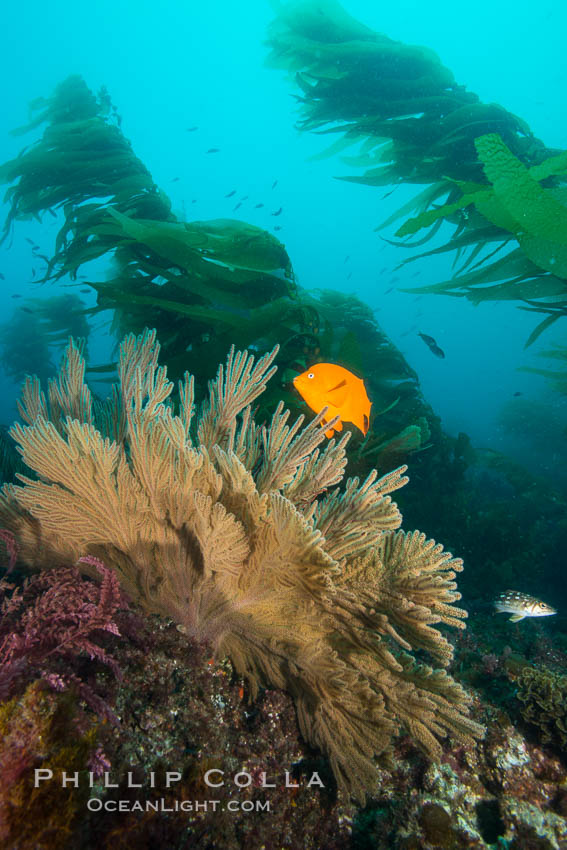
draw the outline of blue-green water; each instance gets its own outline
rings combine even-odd
[[[273,11],[268,1],[241,3],[97,3],[95,7],[62,2],[10,4],[3,12],[6,37],[0,60],[5,87],[0,123],[0,162],[17,154],[35,135],[13,138],[9,131],[27,122],[29,101],[47,94],[70,73],[80,73],[94,92],[105,84],[122,118],[122,129],[157,183],[172,197],[174,209],[190,220],[236,216],[271,229],[270,210],[283,206],[280,231],[302,287],[329,287],[357,294],[377,311],[378,322],[418,372],[423,390],[450,433],[467,430],[476,444],[513,451],[518,458],[534,454],[533,440],[503,428],[499,413],[516,391],[545,405],[545,418],[557,418],[560,431],[567,418],[565,407],[541,379],[516,370],[521,365],[545,366],[536,353],[563,337],[561,322],[526,353],[522,345],[538,319],[507,303],[472,306],[462,299],[415,296],[398,292],[396,288],[450,277],[450,260],[430,258],[396,273],[395,266],[407,254],[382,242],[373,230],[415,190],[404,186],[382,201],[382,192],[334,180],[333,176],[357,172],[335,157],[311,164],[307,159],[327,147],[328,139],[293,129],[298,116],[293,84],[283,73],[264,67],[267,51],[263,44]],[[405,43],[430,46],[460,82],[487,102],[497,102],[523,118],[548,146],[565,147],[567,139],[562,81],[567,71],[563,35],[566,14],[558,2],[457,5],[449,2],[377,4],[351,0],[345,8],[367,25]],[[18,223],[12,241],[0,248],[0,270],[5,276],[1,297],[2,315],[8,319],[14,306],[12,294],[38,295],[31,276],[32,256],[26,236],[33,238],[49,256],[59,222],[46,215],[42,223]],[[17,388],[0,372],[3,423],[12,422]],[[416,334],[419,330],[434,336],[447,354],[445,361],[434,359]],[[91,341],[92,356],[105,359],[109,341],[103,329]],[[233,189],[249,198],[235,214],[233,200],[223,197]],[[219,147],[219,153],[205,154],[210,147]],[[546,459],[538,456],[538,465],[545,469]]]
[[[382,474],[407,462],[410,483],[396,494],[406,532],[416,527],[466,561],[458,583],[470,628],[452,639],[456,657],[448,672],[475,698],[471,717],[488,729],[484,743],[444,741],[442,768],[416,753],[406,738],[395,738],[396,771],[380,775],[383,792],[362,814],[345,796],[336,800],[331,767],[323,762],[336,739],[310,754],[298,734],[293,700],[306,694],[307,741],[322,741],[307,728],[324,702],[329,669],[313,687],[295,673],[294,638],[302,633],[303,600],[284,609],[291,641],[272,636],[270,599],[261,615],[271,646],[280,644],[281,677],[265,675],[258,700],[247,705],[249,679],[237,676],[239,652],[212,661],[213,648],[224,645],[205,615],[187,602],[199,597],[205,547],[181,517],[177,561],[159,540],[171,517],[158,514],[156,540],[136,539],[135,553],[96,530],[88,552],[103,554],[110,571],[170,570],[185,596],[151,608],[159,581],[132,581],[140,603],[172,621],[117,615],[106,587],[108,651],[126,675],[120,686],[100,669],[100,646],[77,642],[72,654],[18,643],[31,622],[43,622],[38,645],[58,619],[31,609],[45,589],[38,578],[24,601],[11,586],[0,643],[0,694],[19,700],[16,719],[2,704],[0,765],[50,763],[41,748],[50,728],[28,724],[28,716],[46,718],[76,685],[92,684],[71,707],[82,715],[55,732],[55,750],[92,726],[89,742],[68,749],[82,769],[180,767],[192,794],[196,767],[261,768],[321,769],[331,788],[329,797],[298,793],[298,808],[285,787],[274,792],[275,820],[258,818],[257,845],[243,818],[229,821],[154,818],[148,839],[142,822],[128,821],[139,847],[281,847],[423,850],[433,847],[560,847],[566,777],[564,729],[567,594],[564,581],[567,400],[546,378],[521,369],[559,366],[540,354],[565,341],[564,316],[526,350],[525,342],[543,315],[519,310],[517,301],[472,303],[465,298],[402,291],[447,280],[454,272],[452,253],[431,256],[397,268],[412,252],[389,243],[401,222],[379,231],[376,227],[423,188],[422,184],[370,187],[335,178],[362,173],[348,155],[317,156],[338,136],[299,131],[298,87],[292,75],[267,66],[267,34],[278,3],[104,2],[91,6],[59,2],[13,5],[2,13],[5,36],[0,62],[5,88],[0,116],[0,164],[41,138],[45,124],[19,136],[10,132],[31,120],[27,105],[75,74],[96,94],[104,85],[115,107],[104,129],[118,127],[167,197],[178,222],[236,218],[267,230],[284,244],[302,292],[328,290],[357,297],[370,308],[380,328],[371,325],[354,302],[323,297],[283,325],[282,369],[271,385],[294,410],[313,415],[294,392],[290,378],[325,350],[365,363],[373,411],[368,445],[357,432],[350,443],[348,474],[366,476],[374,463]],[[392,39],[433,50],[462,87],[518,116],[549,149],[566,149],[564,32],[567,14],[557,2],[461,4],[344,0],[349,14]],[[102,283],[117,273],[109,256],[80,267],[78,280],[38,283],[54,250],[65,212],[58,206],[39,220],[18,218],[0,248],[0,425],[14,421],[20,381],[14,378],[14,351],[27,370],[42,374],[59,360],[67,330],[41,354],[42,337],[22,345],[17,334],[33,325],[36,301],[56,295],[79,296],[87,309],[104,297]],[[413,598],[419,600],[417,617],[438,626],[439,583],[428,600],[428,566],[384,552],[371,559],[372,593],[356,583],[360,562],[339,589],[360,596],[360,623],[346,601],[325,647],[358,663],[361,643],[346,640],[349,628],[371,642],[379,633],[400,658],[395,630],[427,664],[432,645],[412,630]],[[230,344],[220,311],[243,316],[258,291],[277,292],[285,309],[294,309],[293,288],[281,268],[242,295],[230,277],[216,302],[186,284],[194,265],[172,276],[188,307],[215,312],[205,334],[191,316],[197,340],[175,338],[183,317],[147,309],[146,325],[161,327],[178,359],[171,371],[181,375],[190,350],[199,399]],[[98,846],[98,828],[106,846],[130,846],[112,819],[84,816],[75,798],[71,843],[54,846]],[[547,600],[558,615],[513,623],[492,611],[494,596],[508,589]],[[111,310],[86,315],[92,326],[87,350],[91,367],[115,361],[117,336],[111,327]],[[401,681],[400,668],[380,679],[388,664],[376,651],[378,674],[374,720]],[[98,597],[93,584],[76,578],[64,604]],[[541,808],[550,844],[523,844]],[[315,515],[308,499],[325,498],[322,490],[295,504],[304,532]],[[143,282],[154,297],[176,263],[172,260]],[[245,344],[257,353],[271,333],[255,329]],[[240,586],[226,604],[239,613],[249,602]],[[269,451],[265,446],[249,465],[258,481]],[[443,245],[453,231],[446,223],[424,250]],[[9,794],[0,781],[0,842]],[[131,432],[122,445],[125,467],[135,454]],[[409,447],[400,436],[408,427],[422,441]],[[344,718],[359,711],[343,691]],[[320,606],[309,636],[327,623]],[[96,391],[108,389],[92,371],[87,378]],[[245,530],[254,545],[262,533],[252,523]],[[292,576],[304,553],[285,560]],[[21,741],[20,721],[37,732]],[[484,842],[471,845],[466,829],[478,832]],[[363,554],[366,537],[348,533]],[[408,718],[393,699],[386,711]],[[278,570],[280,552],[262,566]],[[209,619],[223,617],[224,596]],[[337,334],[324,319],[335,311]],[[94,725],[110,718],[111,733]],[[198,354],[216,346],[214,360]],[[410,722],[400,730],[419,738]],[[225,514],[223,490],[216,518]],[[302,835],[303,816],[314,825]]]

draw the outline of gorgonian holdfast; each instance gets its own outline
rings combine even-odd
[[[318,448],[325,440],[324,411],[302,430],[303,416],[291,426],[280,402],[268,426],[255,424],[250,407],[275,371],[276,348],[255,362],[250,353],[232,351],[209,386],[209,396],[196,417],[192,379],[187,372],[179,387],[179,405],[175,410],[165,367],[159,367],[155,330],[136,337],[130,333],[120,345],[119,384],[105,403],[94,401],[84,380],[85,362],[74,342],[68,344],[58,379],[51,382],[46,400],[37,379],[27,378],[19,410],[26,425],[16,424],[10,429],[25,462],[39,477],[18,476],[21,485],[5,485],[0,500],[0,523],[18,535],[23,563],[46,569],[56,560],[72,562],[85,553],[102,559],[116,572],[125,591],[148,611],[172,617],[187,634],[211,643],[217,656],[229,656],[236,670],[248,679],[253,698],[262,684],[287,690],[295,701],[301,735],[328,756],[339,786],[362,800],[376,785],[375,756],[386,756],[400,726],[433,758],[441,754],[439,739],[449,734],[470,745],[484,730],[467,716],[470,697],[446,672],[418,662],[409,652],[423,649],[444,666],[452,659],[452,645],[432,626],[440,622],[462,628],[466,612],[452,605],[459,597],[454,580],[463,563],[421,534],[400,531],[401,514],[389,494],[406,483],[403,466],[379,479],[374,470],[363,483],[350,478],[341,491],[349,433]]]

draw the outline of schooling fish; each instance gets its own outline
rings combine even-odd
[[[264,203],[259,203],[255,205],[255,207],[256,209],[264,207]]]
[[[206,152],[207,154],[220,152],[220,149],[216,148],[212,147],[214,148],[209,148]]]
[[[325,424],[337,415],[341,418],[332,428],[326,431],[326,436],[331,439],[334,429],[338,432],[343,430],[342,421],[351,422],[366,435],[368,431],[371,405],[363,381],[345,368],[335,364],[325,363],[317,363],[293,379],[294,386],[311,409],[318,413],[325,407],[329,407],[323,423]]]
[[[273,227],[274,231],[278,231],[282,230],[282,226],[277,225]]]
[[[509,590],[500,594],[496,599],[494,603],[497,613],[511,613],[510,621],[517,622],[527,617],[537,617],[553,615],[557,613],[556,609],[528,594],[516,591]]]
[[[198,126],[194,126],[190,127],[187,127],[186,130],[188,132],[193,132],[197,130],[198,130]]]
[[[278,182],[277,178],[273,183],[271,188],[274,189],[278,183]]]
[[[434,338],[428,335],[419,332],[418,334],[422,339],[434,355],[442,359],[446,358],[443,350],[439,347]]]
[[[272,216],[278,216],[282,213],[283,209],[283,207],[281,207],[276,211],[271,213]]]
[[[231,191],[225,195],[225,198],[229,198],[235,195],[236,194],[236,190],[233,190]]]

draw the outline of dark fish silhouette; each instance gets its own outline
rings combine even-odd
[[[79,292],[84,293],[90,293],[90,289],[88,288],[83,288],[79,290],[81,291]]]
[[[197,130],[198,130],[198,126],[187,127],[186,130],[188,132],[193,132]]]
[[[197,202],[197,199],[192,199],[191,203],[193,204]]]
[[[27,307],[21,307],[20,309],[25,312],[28,313],[32,314],[34,311],[31,309]]]
[[[523,392],[519,391],[518,391],[513,394],[514,397],[518,397],[523,395]]]
[[[282,229],[282,226],[277,225],[272,228],[276,231],[278,231]]]
[[[220,152],[220,149],[216,148],[212,147],[214,148],[210,148],[205,152],[209,154],[211,153],[215,153]]]
[[[36,274],[36,269],[34,268],[32,268],[32,278],[35,278]]]
[[[445,358],[445,354],[441,348],[439,347],[434,338],[426,334],[418,332],[418,336],[420,336],[424,342],[428,347],[433,354],[437,357],[443,359]]]
[[[22,297],[20,294],[13,294],[11,297],[11,298],[16,299],[18,299]]]
[[[30,244],[33,246],[35,246],[35,241],[28,237],[25,237],[25,240]]]
[[[271,188],[274,189],[278,183],[278,182],[277,178],[273,183]]]
[[[394,287],[389,287],[384,293],[384,294],[388,294],[392,292],[394,289]]]
[[[242,196],[240,200],[243,201],[247,200],[250,197],[246,195],[247,196]]]
[[[276,211],[271,213],[272,216],[278,216],[282,213],[283,209],[283,207],[281,207]]]
[[[229,198],[235,195],[236,191],[237,190],[233,190],[224,196],[226,197],[224,198]]]
[[[242,202],[238,202],[233,209],[233,211],[235,211],[239,209],[242,205]]]
[[[255,207],[256,209],[264,207],[264,205],[263,203],[259,203],[255,205]]]
[[[344,258],[344,263],[345,263],[350,259],[350,255],[346,255],[345,260]]]
[[[181,179],[178,177],[174,177],[171,182],[177,182]]]

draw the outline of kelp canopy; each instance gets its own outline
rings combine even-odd
[[[208,349],[190,358],[197,377],[214,349],[225,352],[232,341],[247,346],[257,343],[266,333],[275,335],[294,307],[295,286],[291,263],[283,245],[266,231],[235,219],[187,223],[177,221],[168,198],[159,189],[119,128],[106,90],[95,98],[81,78],[74,75],[58,86],[51,99],[35,101],[33,108],[43,110],[24,131],[48,122],[42,138],[0,169],[0,179],[14,184],[5,194],[11,208],[5,226],[5,239],[14,219],[40,215],[52,208],[61,209],[65,219],[57,237],[54,255],[42,280],[56,280],[68,275],[75,277],[80,266],[101,257],[113,258],[114,276],[105,282],[90,281],[98,294],[98,309],[114,308],[117,332],[144,328],[149,312],[161,335],[174,373],[180,374],[187,365],[187,350],[210,344]]]
[[[271,50],[268,62],[271,66],[295,71],[295,79],[302,91],[300,128],[324,134],[341,133],[341,138],[330,151],[337,152],[357,143],[362,145],[361,156],[346,161],[369,167],[364,176],[341,178],[373,186],[386,186],[397,182],[432,183],[449,179],[482,180],[482,170],[474,151],[474,138],[488,132],[499,132],[516,155],[532,160],[545,156],[544,145],[534,138],[525,122],[497,104],[483,104],[477,96],[456,83],[451,71],[442,65],[435,52],[426,47],[406,45],[374,31],[352,18],[336,0],[301,0],[280,6],[279,15],[270,27],[267,43]]]
[[[419,215],[398,230],[397,236],[406,237],[427,226],[428,232],[420,241],[392,243],[403,246],[423,244],[437,232],[444,220],[457,228],[447,244],[417,256],[454,251],[463,262],[454,279],[421,291],[466,295],[476,303],[481,300],[518,299],[528,302],[528,309],[547,314],[528,342],[567,311],[566,253],[567,229],[561,224],[567,217],[565,190],[560,185],[567,168],[567,158],[535,138],[525,122],[497,104],[483,104],[476,94],[465,91],[431,49],[399,43],[366,27],[347,14],[336,0],[302,0],[278,5],[278,15],[268,31],[269,65],[291,70],[301,91],[299,128],[322,134],[341,134],[325,155],[336,153],[358,144],[359,156],[342,158],[349,165],[367,167],[363,175],[338,178],[379,188],[402,182],[430,185],[380,226],[385,226],[414,211]],[[519,226],[529,216],[525,233]],[[492,258],[503,249],[508,249],[496,261]],[[440,199],[446,202],[438,209]]]
[[[307,412],[297,394],[287,387],[293,376],[319,360],[340,362],[365,378],[373,402],[376,424],[362,448],[355,438],[360,464],[387,469],[427,443],[436,419],[421,397],[417,376],[379,328],[371,310],[356,298],[329,291],[308,294],[296,287],[291,263],[283,244],[267,232],[245,222],[233,220],[181,222],[172,214],[169,199],[161,192],[117,125],[116,112],[105,89],[95,98],[80,77],[71,77],[59,86],[51,98],[34,102],[39,115],[24,131],[48,122],[42,138],[0,169],[0,178],[14,184],[5,195],[11,206],[4,233],[6,238],[14,220],[57,208],[64,217],[43,281],[75,278],[82,265],[101,258],[113,259],[108,279],[88,282],[97,291],[97,306],[88,313],[111,308],[116,334],[139,332],[149,323],[157,327],[173,378],[190,369],[196,379],[196,396],[203,397],[211,364],[223,358],[231,344],[263,353],[279,342],[278,364],[285,380],[265,393],[265,414],[283,397],[293,412]],[[112,363],[96,371],[110,371]]]

